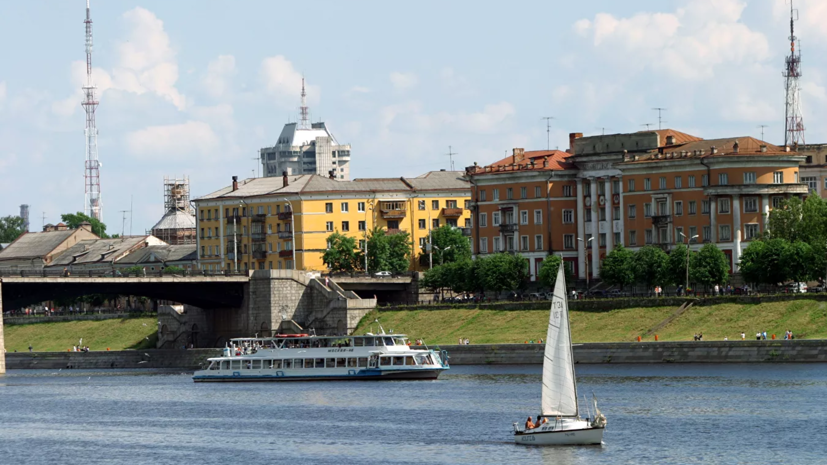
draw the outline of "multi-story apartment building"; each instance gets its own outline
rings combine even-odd
[[[446,225],[470,229],[470,185],[462,177],[462,172],[436,171],[413,178],[389,178],[342,181],[316,175],[283,176],[279,178],[256,178],[238,182],[235,177],[232,185],[195,200],[199,230],[198,248],[201,268],[206,270],[291,269],[326,271],[322,258],[327,246],[327,237],[335,231],[357,239],[360,248],[364,249],[367,233],[376,226],[393,233],[402,230],[411,234],[411,269],[422,269],[418,258],[425,250],[431,230]]]
[[[732,270],[736,272],[741,250],[765,230],[767,214],[781,199],[808,194],[808,187],[799,181],[799,164],[804,156],[750,137],[707,140],[672,130],[657,130],[634,133],[583,137],[578,133],[571,134],[568,152],[550,151],[527,152],[515,148],[513,155],[488,166],[468,166],[466,173],[472,184],[473,207],[478,212],[474,219],[472,235],[477,254],[514,251],[529,258],[532,278],[536,277],[542,259],[549,253],[558,253],[580,278],[599,275],[600,263],[617,243],[633,249],[648,245],[657,245],[668,251],[677,243],[687,243],[696,250],[705,242],[714,242],[729,256]]]
[[[804,157],[804,161],[801,165],[801,182],[807,184],[811,192],[816,192],[821,198],[827,198],[827,144],[807,144],[796,147],[796,152]]]

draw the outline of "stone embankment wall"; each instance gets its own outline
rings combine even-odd
[[[796,340],[792,341],[718,341],[686,342],[598,343],[575,345],[574,354],[576,363],[590,364],[663,363],[748,363],[827,362],[827,340]],[[168,350],[155,349],[142,351],[19,353],[6,354],[8,369],[34,369],[161,368],[198,369],[207,358],[221,356],[221,349],[210,349]],[[451,365],[502,364],[541,364],[543,359],[543,344],[493,344],[489,345],[444,345],[439,348],[448,351]]]
[[[575,362],[587,364],[619,363],[734,363],[777,362],[827,362],[827,340],[796,340],[788,341],[709,341],[685,342],[596,343],[578,344],[573,347]],[[544,345],[538,344],[509,344],[491,345],[448,345],[439,347],[448,351],[451,364],[461,365],[482,364],[542,364]]]

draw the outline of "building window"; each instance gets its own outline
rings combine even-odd
[[[342,221],[342,231],[345,232],[349,231],[349,221]]]
[[[746,240],[751,240],[757,238],[759,233],[759,225],[756,223],[744,224],[744,234]]]
[[[325,212],[328,213],[333,213],[333,203],[328,202],[328,203],[325,204]]]
[[[730,225],[720,225],[719,230],[719,240],[722,242],[726,242],[731,240],[731,230]]]
[[[632,246],[636,246],[637,244],[637,235],[635,230],[631,230],[630,232],[629,230],[629,245]]]
[[[676,201],[674,206],[675,210],[675,215],[678,216],[682,216],[683,214],[683,202],[681,201]]]
[[[495,228],[501,224],[501,212],[493,212],[492,215],[492,224]]]
[[[419,229],[426,229],[427,226],[426,221],[425,219],[419,219],[418,221],[418,225]]]
[[[419,200],[418,203],[418,209],[423,211],[426,209],[426,205],[425,200]],[[483,192],[484,194],[484,191]]]
[[[543,250],[543,236],[541,235],[535,235],[535,251],[539,251]]]
[[[779,171],[777,171],[773,173],[773,180],[774,184],[783,184],[784,182],[783,176],[783,172]]]
[[[801,178],[801,182],[807,184],[810,191],[817,192],[818,186],[818,178],[816,177],[808,177],[806,176]]]
[[[616,194],[620,193],[620,180],[614,179],[616,180],[612,180],[612,194]]]
[[[682,188],[682,177],[680,176],[676,176],[674,179],[675,188],[678,189]]]
[[[636,206],[635,204],[632,204],[628,205],[628,217],[629,219],[633,219],[636,218]]]
[[[365,212],[365,202],[357,202],[357,208],[358,212]]]
[[[205,228],[201,228],[200,233],[200,238],[203,239],[205,238],[205,233],[204,235]]]
[[[492,200],[494,201],[498,201],[499,199],[499,189],[495,189],[492,189]]]
[[[599,221],[606,221],[606,212],[605,208],[601,208],[598,210],[599,216]]]
[[[521,187],[521,197],[522,199],[526,199],[527,197],[527,187]]]
[[[205,246],[201,246],[201,256],[204,257],[206,256],[205,250],[206,252],[206,248]]]
[[[540,198],[541,196],[542,191],[540,186],[535,186],[535,198]]]
[[[689,201],[688,204],[688,214],[691,215],[695,215],[696,213],[696,205],[697,205],[696,201]]]
[[[726,198],[723,198],[718,200],[718,213],[725,214],[731,213],[730,212],[730,199]]]
[[[619,206],[616,206],[612,207],[612,216],[614,220],[622,219],[621,218],[620,208]]]
[[[341,212],[345,213],[349,212],[349,206],[348,202],[342,202],[341,205]]]
[[[718,185],[728,185],[728,174],[726,173],[719,173],[719,176]]]
[[[510,187],[506,189],[506,199],[508,200],[512,200],[513,198],[513,188]]]
[[[629,179],[628,182],[628,191],[631,192],[635,192],[635,180],[633,179]]]
[[[754,172],[744,172],[743,175],[743,183],[746,184],[755,184],[756,182],[756,173]]]
[[[562,186],[563,197],[572,197],[573,195],[572,190],[573,190],[571,185],[566,185]]]
[[[702,200],[702,214],[709,214],[710,212],[710,200]]]
[[[479,226],[482,227],[487,227],[487,213],[480,213],[479,218]]]
[[[758,212],[758,197],[744,197],[744,212]]]
[[[646,191],[650,191],[651,189],[651,182],[650,178],[645,178],[644,181],[644,190]]]
[[[690,226],[689,229],[689,242],[692,243],[697,243],[697,226]]]
[[[592,210],[590,209],[586,209],[585,212],[585,222],[588,223],[592,221]]]
[[[466,210],[470,210],[470,200],[464,200],[464,209]]]
[[[675,242],[678,243],[682,243],[685,239],[683,231],[683,227],[676,227],[675,230]]]
[[[438,210],[439,208],[439,200],[433,200],[432,203],[432,210]]]
[[[564,209],[563,212],[562,216],[563,224],[573,224],[574,222],[574,210],[570,209]]]
[[[488,253],[488,238],[486,237],[482,237],[484,238],[480,238],[480,252],[483,253]]]
[[[564,249],[574,249],[574,235],[572,234],[565,234],[564,237]]]
[[[772,200],[772,204],[774,209],[776,208],[780,208],[784,199],[782,198],[784,197],[773,197]]]
[[[694,175],[690,175],[687,177],[688,181],[688,187],[690,188],[694,188],[695,186],[695,177]]]
[[[703,238],[701,238],[705,241],[710,241],[712,240],[711,233],[711,227],[709,226],[703,226],[702,231],[703,229]]]
[[[542,224],[542,210],[535,210],[534,213],[534,224],[537,225]]]
[[[651,217],[652,215],[652,204],[650,203],[644,203],[644,217],[647,218]]]
[[[326,231],[333,231],[333,223],[332,221],[328,221],[327,223],[326,221]]]
[[[528,211],[524,210],[520,212],[520,224],[523,225],[527,225],[529,224],[529,220]]]
[[[496,253],[502,251],[502,247],[501,238],[497,236],[498,237],[493,237],[493,243],[492,241],[493,248],[493,252]]]
[[[486,201],[487,197],[486,192],[485,190],[480,190],[479,193],[479,200],[482,201]],[[424,207],[423,208],[424,210]]]
[[[667,187],[666,177],[660,177],[659,180],[659,189],[666,189]]]
[[[366,229],[366,222],[364,221],[358,221],[358,230],[361,231],[365,231]]]
[[[595,180],[595,181],[597,184],[597,191],[598,195],[604,195],[605,193],[605,183]]]
[[[528,251],[529,249],[529,237],[527,236],[521,236],[520,239],[520,250],[524,251]]]
[[[432,219],[432,229],[437,229],[440,227],[440,223],[439,219]]]
[[[600,233],[599,236],[599,246],[601,247],[605,247],[607,238],[606,237],[606,233]]]
[[[707,174],[703,174],[705,175],[702,175],[702,187],[705,187],[709,185],[709,177]]]

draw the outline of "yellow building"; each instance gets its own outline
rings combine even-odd
[[[198,223],[198,246],[200,267],[205,270],[294,269],[320,271],[327,270],[321,258],[327,247],[327,237],[335,231],[358,239],[360,248],[364,247],[367,232],[377,226],[390,232],[407,231],[412,239],[411,269],[421,269],[418,258],[424,251],[431,230],[446,225],[470,229],[470,184],[462,178],[462,172],[435,171],[413,178],[358,179],[351,181],[336,180],[316,175],[305,175],[247,179],[239,183],[234,176],[232,185],[195,200]]]

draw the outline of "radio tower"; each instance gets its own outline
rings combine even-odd
[[[801,66],[800,43],[798,52],[796,48],[797,39],[794,33],[794,21],[797,14],[797,10],[793,9],[792,0],[790,0],[791,8],[790,31],[790,55],[786,57],[786,68],[782,74],[786,79],[785,131],[785,146],[791,146],[794,148],[804,144],[804,127],[801,109],[799,86],[799,79],[801,75]]]
[[[101,221],[102,215],[102,208],[100,182],[100,177],[97,147],[97,132],[95,118],[95,113],[98,102],[95,97],[96,88],[92,81],[92,49],[93,45],[92,32],[92,23],[90,12],[89,0],[86,1],[85,36],[85,45],[87,64],[87,83],[82,88],[86,97],[82,103],[86,116],[85,134],[86,138],[85,171],[85,195],[84,214]]]
[[[301,122],[299,128],[302,129],[309,129],[308,120],[308,107],[306,101],[305,81],[303,76],[302,81],[301,101],[300,112],[300,118]]]

